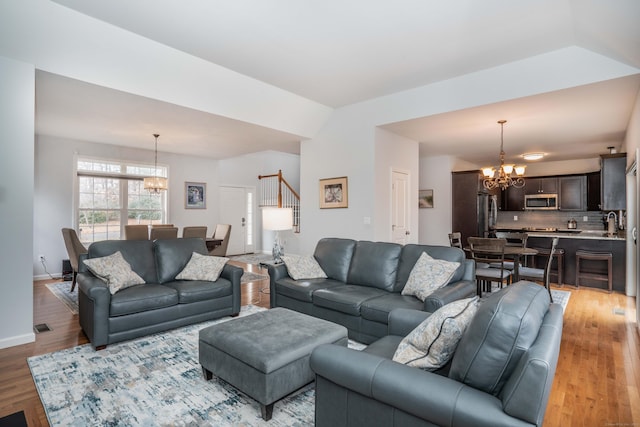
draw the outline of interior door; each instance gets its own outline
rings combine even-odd
[[[410,225],[409,218],[409,176],[406,172],[392,171],[392,191],[391,224],[392,233],[391,240],[396,243],[403,244],[409,243],[409,237],[410,233],[409,226]]]
[[[220,223],[231,224],[231,231],[229,243],[227,250],[227,255],[236,255],[255,252],[255,188],[251,187],[220,187],[220,188],[220,204],[219,213]]]

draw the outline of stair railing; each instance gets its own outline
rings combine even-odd
[[[293,228],[294,232],[300,232],[300,196],[282,176],[282,172],[280,169],[277,174],[265,175],[259,175],[258,178],[260,181],[259,204],[260,208],[265,206],[283,208],[292,208],[293,214]]]

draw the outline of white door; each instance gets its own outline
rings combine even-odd
[[[391,238],[392,242],[398,243],[403,245],[409,242],[409,236],[410,232],[409,227],[409,214],[410,210],[409,201],[409,177],[408,173],[397,171],[392,171],[392,187],[391,226],[392,233]]]
[[[229,244],[227,250],[227,255],[236,255],[255,252],[255,188],[233,187],[220,187],[220,202],[219,213],[220,223],[231,224],[231,230]]]

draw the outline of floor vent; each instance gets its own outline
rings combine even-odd
[[[34,329],[35,333],[40,333],[44,332],[51,331],[51,328],[45,323],[41,323],[43,324],[38,324],[34,326]]]
[[[618,315],[625,315],[625,311],[624,309],[619,307],[615,307],[613,310],[613,314]]]

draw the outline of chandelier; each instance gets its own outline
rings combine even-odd
[[[167,178],[163,177],[157,175],[157,141],[160,134],[152,134],[155,138],[155,149],[154,172],[154,176],[144,178],[144,189],[145,189],[152,193],[157,194],[168,189],[168,182]]]
[[[485,178],[483,182],[484,188],[491,190],[499,187],[500,189],[504,190],[510,186],[521,188],[525,185],[525,180],[520,176],[524,175],[525,166],[516,166],[512,164],[504,164],[505,153],[503,147],[504,143],[503,138],[504,125],[507,120],[499,120],[497,123],[501,125],[500,165],[496,175],[496,169],[492,167],[483,168],[482,171]],[[515,177],[510,176],[515,172]]]

